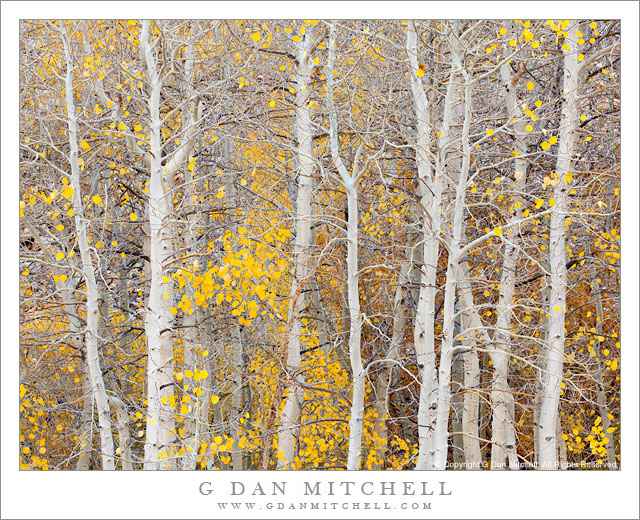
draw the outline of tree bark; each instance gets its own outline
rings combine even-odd
[[[565,39],[564,62],[563,101],[559,135],[559,145],[555,177],[557,181],[554,187],[550,221],[549,246],[550,285],[547,362],[541,403],[540,420],[540,465],[543,470],[557,469],[558,455],[557,422],[562,377],[565,340],[566,290],[567,285],[566,250],[566,214],[569,208],[568,193],[574,154],[578,116],[578,68],[577,21],[570,21],[568,35]]]
[[[98,337],[99,319],[98,294],[93,261],[91,255],[87,238],[87,228],[89,223],[85,216],[82,199],[78,145],[78,127],[74,99],[73,75],[74,65],[71,53],[70,37],[61,28],[66,64],[66,75],[65,96],[67,112],[67,122],[69,134],[71,178],[70,184],[74,191],[72,199],[78,244],[81,258],[82,270],[86,291],[86,328],[85,337],[86,359],[97,412],[100,437],[102,470],[115,470],[114,448],[108,399],[100,365]],[[65,27],[65,22],[61,20],[61,27]]]
[[[308,31],[300,45],[296,45],[297,57],[296,80],[297,86],[295,102],[295,132],[298,145],[297,153],[298,173],[298,186],[296,198],[296,230],[294,251],[295,263],[289,310],[289,316],[292,321],[287,342],[287,370],[293,372],[296,383],[304,383],[304,378],[300,370],[301,362],[301,350],[302,314],[305,300],[303,290],[310,276],[311,219],[314,166],[313,147],[313,128],[309,103],[311,92],[311,69],[312,61],[313,31]],[[300,385],[291,385],[280,420],[278,469],[291,469],[295,453],[295,440],[304,392]]]

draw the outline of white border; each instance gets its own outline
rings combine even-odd
[[[2,178],[2,273],[1,328],[2,364],[2,485],[1,518],[207,518],[226,517],[281,518],[285,517],[416,518],[638,518],[638,344],[638,198],[638,36],[638,2],[200,2],[3,2],[1,6],[2,22]],[[623,91],[622,138],[623,161],[622,188],[622,280],[622,396],[623,405],[622,434],[622,471],[524,472],[515,475],[505,472],[398,472],[264,473],[250,472],[239,475],[216,472],[131,473],[17,472],[18,418],[18,261],[17,256],[18,230],[18,74],[18,18],[145,18],[152,12],[156,17],[180,18],[191,12],[198,18],[363,18],[485,18],[565,18],[622,19],[622,85]],[[229,481],[238,479],[246,483],[287,480],[292,489],[299,480],[446,481],[455,494],[450,497],[431,497],[432,508],[430,512],[378,511],[256,511],[220,512],[213,504],[224,497],[198,495],[198,485],[204,480],[212,481],[218,490],[224,490]]]

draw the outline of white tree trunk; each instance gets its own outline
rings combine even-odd
[[[553,198],[555,203],[552,207],[550,222],[549,251],[550,285],[547,363],[541,404],[539,441],[540,445],[540,468],[546,470],[557,469],[558,455],[557,422],[562,377],[565,340],[566,291],[567,279],[565,235],[566,214],[568,210],[568,181],[567,176],[572,170],[578,118],[578,57],[577,33],[578,24],[571,20],[568,30],[568,38],[564,38],[568,50],[564,51],[563,103],[559,134],[558,152],[555,177],[558,182],[554,185]]]
[[[512,351],[511,324],[518,255],[518,246],[514,243],[519,233],[517,229],[510,229],[504,233],[504,252],[498,304],[496,311],[497,316],[494,340],[495,352],[490,355],[493,365],[493,374],[491,398],[493,411],[492,428],[491,469],[505,469],[507,457],[509,462],[509,469],[518,470],[519,466],[516,454],[514,417],[508,412],[513,405],[513,397],[508,381],[509,357]],[[515,140],[514,147],[518,154],[515,160],[514,206],[510,222],[514,223],[522,218],[523,199],[519,194],[524,192],[528,165],[527,160],[523,158],[527,152],[525,138],[526,134],[525,123],[520,116],[521,108],[518,102],[515,85],[512,77],[510,65],[503,65],[500,70],[502,80],[504,85],[507,108],[508,120],[513,122]]]
[[[430,142],[430,107],[420,79],[417,74],[419,69],[417,43],[417,37],[414,26],[411,22],[407,28],[407,52],[410,64],[409,76],[416,115],[417,132],[416,153],[416,161],[418,173],[418,191],[423,212],[422,222],[423,266],[414,329],[414,341],[421,385],[417,418],[418,419],[419,453],[415,469],[419,470],[430,469],[433,455],[432,439],[435,426],[435,406],[437,395],[435,340],[434,324],[435,318],[436,279],[439,248],[441,195],[442,189],[442,179],[436,170],[436,180],[433,179],[431,163],[428,157]],[[451,78],[445,102],[445,114],[443,122],[441,145],[448,139],[449,117],[453,96],[453,84]]]
[[[361,449],[364,415],[365,377],[366,373],[362,362],[361,351],[361,328],[362,318],[360,313],[358,259],[358,221],[359,215],[357,187],[360,175],[359,170],[359,158],[365,142],[362,141],[354,157],[352,171],[348,172],[340,156],[337,126],[337,117],[334,102],[335,25],[335,23],[330,25],[330,40],[327,67],[327,99],[331,155],[338,172],[340,181],[346,192],[348,213],[347,230],[347,288],[350,324],[349,343],[349,355],[353,380],[352,403],[349,424],[350,429],[347,470],[360,470]]]
[[[347,228],[348,251],[347,255],[348,277],[348,287],[350,320],[349,351],[351,366],[353,374],[353,386],[351,415],[349,423],[350,432],[347,470],[360,470],[361,444],[363,427],[365,384],[365,372],[361,357],[361,318],[359,296],[358,254],[358,211],[357,188],[349,185],[346,189],[349,213]]]
[[[304,379],[299,370],[301,362],[300,356],[302,320],[301,314],[305,300],[302,290],[310,275],[309,260],[311,241],[311,209],[314,167],[313,148],[313,129],[309,104],[311,91],[310,87],[312,58],[310,51],[314,42],[312,38],[313,31],[309,31],[300,45],[297,45],[296,91],[295,108],[296,112],[295,131],[298,144],[297,154],[298,172],[298,187],[296,201],[296,230],[294,251],[295,263],[289,311],[289,317],[291,324],[287,341],[287,357],[286,361],[288,370],[297,371],[294,381],[303,383]],[[280,420],[278,469],[290,469],[295,455],[295,435],[299,420],[303,391],[299,385],[291,385]]]
[[[132,459],[130,447],[129,424],[129,414],[125,405],[120,399],[114,396],[110,396],[109,399],[110,406],[114,409],[117,419],[119,453],[118,458],[121,463],[121,469],[127,471],[134,469]]]
[[[446,469],[448,450],[449,428],[448,429],[451,395],[450,384],[455,322],[455,305],[461,250],[460,246],[464,227],[465,194],[471,156],[469,137],[469,129],[471,122],[471,90],[472,84],[471,77],[462,69],[462,74],[465,80],[464,99],[464,119],[461,138],[462,143],[462,166],[455,191],[456,195],[455,199],[453,221],[451,225],[452,235],[450,240],[446,280],[445,285],[443,329],[443,338],[441,346],[441,354],[438,375],[438,399],[436,413],[436,426],[434,434],[434,450],[433,469],[442,470]]]
[[[464,275],[465,270],[461,269],[459,288],[462,311],[461,315],[462,331],[462,346],[470,349],[464,353],[464,387],[465,391],[463,400],[462,427],[463,446],[465,458],[465,468],[475,470],[482,469],[481,464],[482,460],[479,439],[479,403],[480,371],[478,354],[474,349],[477,345],[476,337],[479,332],[474,326],[474,318],[476,314],[472,314],[468,309],[473,306],[473,298],[468,280]]]
[[[149,40],[149,22],[144,20],[141,34],[141,50],[144,54],[151,91],[149,95],[150,131],[150,179],[148,212],[150,235],[150,291],[145,316],[145,331],[148,351],[147,368],[147,416],[144,470],[171,469],[170,451],[175,435],[175,423],[174,416],[169,404],[169,397],[173,392],[173,348],[171,334],[173,320],[170,311],[173,290],[171,282],[164,282],[163,262],[172,256],[173,248],[169,222],[169,204],[166,187],[165,169],[161,163],[162,127],[160,112],[160,94],[162,87],[162,81],[158,74],[153,50]]]
[[[67,69],[65,91],[67,114],[67,123],[69,132],[71,177],[70,184],[74,190],[72,201],[79,249],[81,258],[83,278],[85,282],[86,292],[86,328],[85,337],[86,359],[98,416],[100,435],[102,470],[115,470],[114,448],[108,399],[100,366],[98,343],[99,312],[98,305],[98,294],[93,261],[91,257],[87,235],[88,219],[85,217],[81,190],[79,157],[78,148],[78,128],[74,100],[73,73],[74,64],[72,59],[69,36],[61,29]],[[61,20],[61,27],[65,27],[65,22]]]

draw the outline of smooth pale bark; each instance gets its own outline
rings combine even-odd
[[[489,334],[483,324],[473,298],[472,288],[470,282],[469,267],[466,262],[461,262],[458,287],[461,304],[462,338],[462,345],[464,353],[465,371],[464,379],[465,389],[462,427],[464,444],[466,468],[474,470],[483,469],[482,462],[482,452],[479,439],[484,438],[479,425],[479,419],[486,416],[481,412],[486,409],[486,397],[480,402],[480,393],[482,386],[482,374],[487,371],[480,372],[480,362],[478,354],[473,348],[478,348],[478,344],[486,345],[490,344]],[[482,401],[484,408],[480,406]]]
[[[358,261],[358,221],[359,215],[357,187],[360,176],[359,161],[364,142],[362,141],[355,155],[351,173],[347,170],[340,155],[336,112],[334,102],[335,24],[330,25],[330,38],[327,68],[327,99],[331,155],[338,172],[340,181],[346,192],[348,213],[347,230],[347,288],[350,324],[349,337],[349,356],[353,380],[352,401],[349,424],[349,442],[347,470],[360,470],[362,436],[364,419],[365,373],[361,355],[361,325],[362,319],[360,311]]]
[[[311,52],[314,45],[313,31],[309,30],[300,45],[296,45],[297,56],[296,79],[297,86],[295,102],[295,132],[298,145],[297,152],[298,176],[296,200],[296,230],[294,250],[295,263],[289,310],[290,327],[287,342],[287,351],[286,360],[287,370],[295,372],[294,380],[299,383],[304,383],[304,378],[300,371],[301,359],[301,349],[302,311],[304,307],[304,294],[302,290],[310,276],[311,214],[314,167],[313,148],[313,128],[309,104],[312,60]],[[284,408],[280,418],[278,469],[290,469],[295,455],[296,435],[304,392],[301,386],[295,384],[290,387]]]
[[[558,456],[557,421],[564,359],[567,273],[566,262],[566,215],[569,208],[567,175],[572,171],[577,133],[578,115],[578,67],[577,22],[571,21],[568,28],[568,37],[564,39],[568,49],[564,51],[564,69],[562,115],[560,123],[557,160],[555,174],[556,183],[553,192],[554,204],[551,209],[549,239],[549,280],[550,284],[547,363],[540,409],[539,441],[540,445],[540,468],[544,470],[557,469]]]
[[[69,136],[71,177],[70,184],[74,191],[72,198],[77,239],[86,291],[86,325],[85,338],[86,360],[98,417],[102,466],[103,470],[115,470],[114,447],[108,399],[100,365],[98,340],[99,316],[97,283],[95,278],[94,263],[91,257],[87,235],[88,220],[85,216],[82,199],[78,145],[78,126],[74,100],[73,73],[74,67],[69,36],[61,28],[60,32],[63,41],[66,64],[65,95]],[[61,20],[61,27],[65,27],[65,22]]]
[[[461,320],[463,332],[462,345],[468,349],[463,355],[464,368],[463,383],[464,389],[462,419],[462,438],[465,462],[465,469],[472,470],[481,470],[481,452],[479,438],[479,427],[478,423],[479,411],[480,370],[478,354],[474,349],[475,341],[466,335],[471,327],[469,318],[466,313],[462,313]]]
[[[347,257],[348,275],[348,286],[350,319],[349,354],[353,377],[353,388],[351,414],[349,425],[350,430],[348,460],[347,465],[347,470],[356,470],[360,469],[361,444],[364,416],[365,372],[361,356],[361,319],[359,297],[358,257],[358,244],[357,240],[358,222],[358,213],[357,190],[355,186],[350,186],[346,188],[349,211],[349,217],[347,229],[348,249]]]
[[[163,281],[164,273],[163,262],[173,254],[173,247],[169,224],[170,207],[165,187],[168,180],[164,176],[165,170],[161,163],[162,127],[160,112],[160,95],[162,88],[162,80],[158,73],[152,45],[149,41],[149,22],[144,20],[140,38],[141,51],[146,62],[150,89],[149,98],[150,130],[150,177],[148,215],[150,234],[150,290],[145,317],[145,329],[148,353],[147,368],[147,418],[144,470],[171,469],[170,451],[175,435],[175,422],[174,415],[169,405],[169,397],[173,392],[173,348],[171,336],[173,321],[170,311],[172,291],[172,283]]]
[[[149,274],[149,296],[144,313],[144,325],[148,351],[147,364],[147,413],[144,469],[168,469],[175,467],[168,458],[175,436],[175,423],[174,414],[170,407],[169,397],[173,392],[173,347],[171,338],[172,316],[169,311],[172,297],[172,284],[165,272],[163,263],[173,255],[172,230],[170,223],[170,203],[168,190],[177,170],[185,165],[187,158],[193,151],[200,121],[198,117],[199,99],[195,93],[188,98],[181,113],[185,126],[180,146],[167,155],[163,155],[162,127],[163,123],[160,111],[160,97],[166,75],[174,72],[172,67],[158,67],[155,57],[155,46],[165,44],[164,40],[157,39],[151,43],[149,39],[150,21],[144,20],[140,34],[140,56],[147,69],[149,129],[150,136],[148,152],[139,147],[135,133],[122,118],[123,109],[119,100],[108,98],[101,81],[96,84],[96,93],[106,107],[112,107],[110,116],[118,125],[124,135],[127,147],[150,170],[149,201],[147,207],[148,223],[142,222],[139,227],[145,234],[144,248],[150,260],[145,266],[145,273]],[[83,22],[85,39],[88,35],[87,23]],[[192,40],[186,44],[186,49],[195,44]]]
[[[87,365],[85,372],[85,380],[82,387],[83,405],[82,412],[80,418],[78,437],[78,443],[81,451],[78,457],[75,469],[82,471],[89,470],[91,457],[91,453],[93,441],[93,409],[94,405],[91,378]]]
[[[122,470],[128,471],[134,469],[132,459],[130,447],[131,445],[129,431],[129,414],[126,405],[118,398],[114,396],[109,396],[109,400],[110,406],[115,412],[117,418],[118,440],[118,460],[120,460]]]
[[[436,281],[439,245],[442,182],[438,170],[434,181],[431,164],[428,157],[430,142],[430,106],[422,85],[421,79],[417,74],[419,68],[416,31],[413,24],[408,24],[407,29],[407,50],[410,66],[409,76],[416,115],[417,136],[416,145],[416,162],[418,174],[418,192],[423,212],[422,222],[423,266],[421,272],[420,289],[414,326],[414,341],[421,385],[417,418],[419,452],[415,469],[419,470],[430,469],[433,452],[432,440],[435,424],[435,404],[437,396],[435,361],[435,334],[434,330],[435,312]],[[449,132],[449,119],[453,97],[453,76],[451,76],[445,101],[441,145],[447,143]]]
[[[445,287],[443,329],[443,339],[441,345],[441,354],[438,372],[438,397],[436,413],[436,426],[434,434],[434,448],[433,469],[440,470],[445,470],[447,461],[449,432],[449,419],[451,395],[450,383],[455,323],[456,319],[455,304],[461,254],[461,242],[463,233],[464,219],[465,194],[471,155],[469,139],[469,130],[471,122],[471,99],[472,81],[470,75],[466,71],[461,70],[464,81],[464,119],[461,138],[462,152],[462,164],[461,169],[455,190],[455,198],[453,220],[451,224],[451,236],[448,248],[449,249]]]
[[[520,469],[515,451],[516,447],[515,441],[514,418],[509,411],[513,406],[513,397],[508,381],[509,357],[513,347],[511,337],[511,324],[518,255],[519,250],[516,241],[519,234],[518,229],[511,228],[504,235],[504,251],[498,303],[496,310],[496,329],[494,337],[495,352],[491,354],[493,372],[491,398],[493,411],[492,426],[491,469],[506,469],[508,460],[509,469],[514,470]],[[528,161],[522,158],[527,154],[525,121],[520,116],[521,109],[516,92],[516,83],[518,76],[512,77],[511,66],[505,64],[500,69],[501,78],[504,86],[508,120],[513,122],[514,136],[514,149],[518,154],[514,161],[515,178],[514,189],[516,194],[514,198],[512,214],[510,222],[514,223],[522,219],[522,208],[525,202],[520,194],[524,192],[528,167]]]

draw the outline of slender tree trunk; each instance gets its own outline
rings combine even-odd
[[[80,421],[79,437],[78,441],[81,451],[78,457],[75,469],[82,471],[89,470],[90,466],[92,446],[93,444],[93,410],[94,406],[93,393],[93,389],[88,364],[85,371],[84,382],[82,389],[83,401],[83,406]]]
[[[239,323],[234,318],[232,328],[232,361],[234,373],[232,383],[232,401],[231,405],[232,411],[229,421],[230,431],[230,436],[233,441],[231,453],[233,469],[237,471],[243,469],[242,458],[242,450],[239,445],[241,433],[241,425],[240,421],[244,407],[244,378],[243,374],[245,365],[244,360],[244,347]]]
[[[461,317],[463,335],[462,346],[469,349],[463,354],[464,364],[464,388],[462,422],[462,437],[465,460],[465,468],[471,470],[481,470],[481,453],[479,439],[479,427],[478,422],[479,404],[480,372],[478,354],[474,349],[475,342],[465,335],[471,330],[470,320],[465,312]],[[467,306],[463,297],[463,306]]]
[[[381,367],[376,383],[376,402],[374,428],[378,438],[378,444],[376,448],[376,461],[374,469],[383,469],[388,445],[388,429],[386,423],[389,416],[389,393],[391,386],[391,377],[394,365],[388,361],[398,360],[401,347],[404,341],[407,320],[409,311],[407,301],[409,294],[410,273],[412,269],[414,245],[407,246],[407,261],[402,264],[399,275],[394,299],[392,335],[388,351],[385,358],[387,362]]]
[[[566,290],[567,285],[566,250],[565,240],[566,234],[566,214],[568,210],[568,186],[570,182],[576,138],[578,115],[578,67],[577,22],[571,20],[568,30],[568,36],[565,40],[564,63],[563,100],[555,178],[559,181],[554,186],[549,239],[550,289],[548,337],[548,353],[540,415],[540,461],[541,469],[548,470],[556,469],[558,458],[556,427],[563,370],[563,363],[565,340]]]
[[[349,218],[347,228],[348,250],[347,256],[348,276],[348,285],[350,320],[349,350],[351,366],[353,375],[353,388],[351,414],[349,425],[350,431],[347,470],[360,470],[361,442],[363,427],[365,383],[365,371],[361,357],[361,320],[359,296],[358,255],[358,211],[357,190],[356,186],[348,186],[346,190],[349,210]]]
[[[360,178],[359,162],[364,143],[362,140],[354,158],[351,173],[347,170],[340,156],[340,144],[338,136],[337,121],[334,99],[335,28],[335,23],[330,23],[330,38],[327,68],[327,99],[331,155],[339,174],[339,179],[346,192],[348,216],[347,227],[347,286],[350,323],[349,342],[349,355],[353,381],[352,401],[349,425],[349,442],[347,470],[358,470],[360,466],[364,417],[365,378],[366,374],[361,357],[361,327],[362,319],[360,311],[358,260],[358,223],[359,215],[357,186]]]
[[[311,213],[314,168],[313,147],[313,128],[309,103],[311,92],[311,70],[312,60],[311,51],[313,43],[312,31],[308,32],[301,43],[297,47],[297,62],[296,77],[297,87],[295,104],[296,115],[295,130],[298,147],[297,161],[298,165],[298,186],[296,200],[296,231],[294,252],[295,263],[289,311],[289,316],[292,321],[287,342],[287,369],[296,373],[294,377],[295,382],[304,383],[304,378],[300,371],[301,359],[300,353],[301,345],[302,318],[301,313],[304,307],[304,294],[302,290],[310,275]],[[284,408],[280,418],[279,449],[278,468],[290,469],[295,455],[295,440],[304,392],[298,384],[290,387]]]
[[[117,418],[118,440],[119,447],[117,451],[119,459],[121,463],[121,469],[127,471],[134,469],[130,447],[131,445],[129,431],[129,414],[125,404],[118,398],[114,396],[109,396],[109,402],[111,407],[115,412]]]
[[[513,228],[505,232],[503,263],[497,312],[495,339],[495,352],[491,356],[493,364],[493,375],[491,396],[493,413],[492,426],[491,469],[505,469],[507,457],[509,462],[509,469],[516,470],[520,468],[515,452],[515,440],[514,417],[508,412],[513,405],[513,397],[508,381],[509,360],[512,349],[511,324],[518,255],[518,248],[515,242],[519,234],[517,229]],[[515,161],[515,178],[514,189],[516,193],[510,224],[522,219],[524,201],[519,194],[524,192],[528,167],[528,161],[522,158],[527,154],[525,122],[519,117],[521,109],[516,92],[516,78],[512,78],[511,65],[503,65],[500,70],[504,86],[508,117],[510,121],[514,120],[515,150],[517,154]],[[504,450],[506,446],[510,451]]]
[[[153,48],[149,41],[149,22],[144,20],[140,40],[150,82],[149,109],[151,121],[150,128],[150,179],[148,212],[150,235],[150,292],[145,317],[145,330],[148,350],[147,373],[147,418],[144,470],[171,469],[171,450],[175,434],[175,423],[174,416],[169,404],[169,397],[173,392],[173,348],[171,334],[173,322],[171,313],[172,285],[170,281],[165,281],[163,263],[173,255],[172,238],[170,234],[169,218],[170,214],[166,187],[168,180],[164,177],[165,169],[161,163],[162,127],[160,112],[160,94],[162,87],[162,80],[157,72]]]
[[[431,125],[429,104],[418,74],[419,69],[417,43],[417,36],[413,23],[407,26],[407,49],[410,65],[409,77],[416,114],[417,133],[416,152],[416,161],[418,173],[418,190],[423,211],[422,227],[423,231],[423,266],[414,327],[414,341],[421,385],[417,418],[419,453],[415,469],[419,470],[430,469],[433,455],[432,439],[435,426],[435,405],[437,398],[436,362],[434,321],[435,313],[436,282],[439,246],[442,178],[437,168],[435,181],[429,159],[430,135]],[[451,76],[446,97],[442,134],[448,138],[449,118],[453,97],[453,76]],[[441,138],[441,145],[446,142]]]
[[[448,450],[450,401],[451,397],[450,383],[455,323],[455,305],[461,250],[461,241],[463,232],[464,218],[465,194],[471,155],[469,139],[469,129],[471,122],[471,92],[472,84],[471,77],[462,69],[462,74],[465,80],[464,99],[464,119],[461,138],[463,159],[460,173],[455,191],[456,195],[455,200],[451,239],[449,245],[449,251],[445,287],[443,329],[443,337],[438,375],[438,400],[436,412],[436,428],[434,434],[434,458],[433,463],[434,469],[441,470],[446,469]]]
[[[83,276],[86,289],[86,328],[85,337],[86,359],[98,416],[98,421],[100,436],[102,470],[115,470],[114,448],[108,399],[100,365],[98,337],[99,317],[97,284],[95,278],[94,263],[91,255],[87,238],[87,229],[89,222],[85,217],[81,191],[80,170],[78,147],[78,127],[74,101],[73,72],[74,66],[71,54],[70,37],[61,28],[67,72],[65,90],[70,149],[71,180],[70,184],[74,191],[72,199],[78,244],[80,252]],[[65,22],[61,20],[61,27],[65,27]]]

